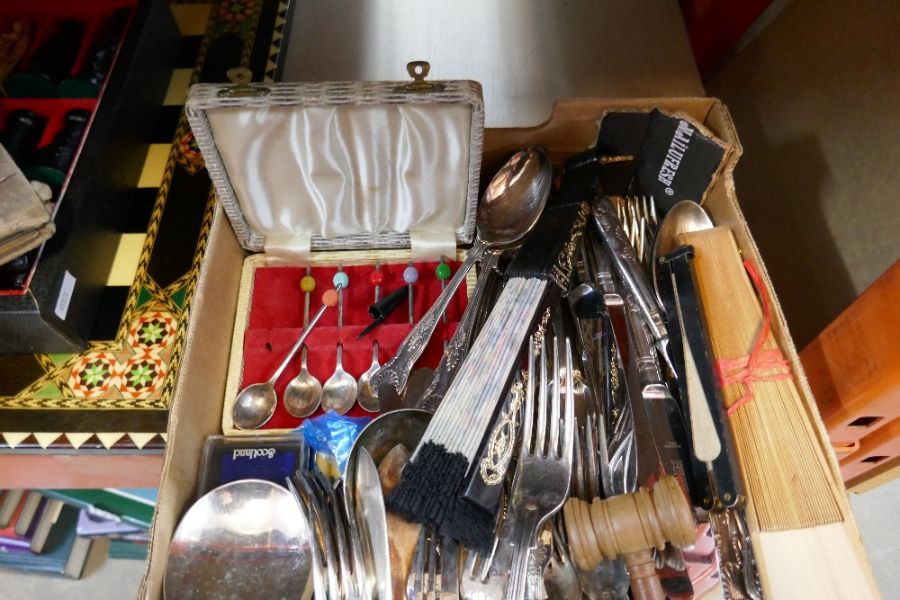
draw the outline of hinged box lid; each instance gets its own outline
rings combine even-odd
[[[191,87],[185,110],[221,202],[242,245],[249,250],[297,258],[312,250],[412,247],[414,256],[425,259],[451,253],[457,244],[470,242],[473,237],[482,149],[484,115],[480,83],[472,81],[424,81],[428,63],[410,63],[413,82],[322,82],[224,85],[200,84]]]

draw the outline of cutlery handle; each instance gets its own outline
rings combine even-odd
[[[525,522],[518,532],[518,536],[514,536],[512,562],[509,581],[506,593],[506,600],[524,600],[526,592],[528,575],[527,571],[533,542],[538,528],[532,526],[531,522]]]
[[[584,240],[584,258],[591,276],[604,296],[610,295],[619,296],[619,291],[613,276],[612,265],[607,251],[603,246],[601,241],[597,239],[597,232],[586,232]]]
[[[410,371],[427,346],[441,316],[445,311],[459,286],[465,278],[468,272],[481,258],[489,247],[487,243],[478,239],[457,271],[448,282],[446,287],[432,306],[410,332],[395,354],[372,378],[373,388],[377,390],[383,385],[388,384],[394,387],[398,395],[406,385]]]
[[[274,386],[277,381],[297,352],[303,345],[308,336],[329,305],[323,304],[318,310],[303,331],[301,335],[290,349],[287,354],[268,382]]]
[[[634,250],[630,244],[610,202],[604,199],[595,203],[593,207],[594,220],[611,259],[624,284],[629,289],[655,340],[663,340],[668,337],[662,313],[646,274],[643,270]]]
[[[474,290],[455,332],[446,349],[429,385],[418,402],[418,407],[433,412],[437,407],[449,387],[458,368],[461,364],[470,345],[472,334],[488,283],[493,276],[492,271],[499,261],[500,251],[489,251],[485,255],[480,268],[480,272]]]
[[[625,312],[630,344],[629,348],[630,354],[629,358],[633,359],[641,386],[655,385],[664,383],[661,370],[656,355],[650,333],[645,326],[646,320],[642,319],[639,310],[638,303],[633,295],[627,295],[625,299]]]

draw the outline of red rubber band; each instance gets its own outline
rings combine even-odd
[[[718,359],[715,366],[721,388],[736,382],[744,387],[745,393],[733,404],[725,412],[730,416],[753,398],[753,384],[757,382],[784,380],[792,377],[790,365],[779,348],[763,349],[771,328],[771,312],[768,296],[762,279],[751,261],[745,260],[743,264],[760,298],[763,311],[763,322],[749,355],[733,359]]]

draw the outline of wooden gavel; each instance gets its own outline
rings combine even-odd
[[[665,474],[653,487],[652,492],[642,487],[638,491],[605,499],[595,498],[591,503],[571,497],[564,506],[564,518],[572,557],[581,569],[591,571],[603,560],[623,557],[630,577],[632,594],[635,600],[665,600],[666,596],[659,580],[651,552],[652,548],[663,549],[667,542],[679,548],[691,546],[695,541],[695,522],[689,503],[675,478]]]

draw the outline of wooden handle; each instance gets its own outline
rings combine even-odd
[[[392,586],[394,598],[404,598],[406,594],[406,587],[415,551],[421,533],[421,525],[410,523],[404,519],[388,511],[387,516],[387,530],[390,534],[388,539],[389,543]]]
[[[623,556],[630,578],[632,595],[635,600],[665,600],[666,596],[656,571],[655,562],[649,549],[644,551],[628,554]]]
[[[393,598],[404,598],[406,594],[406,587],[407,581],[422,528],[420,524],[411,523],[391,512],[387,512],[387,526],[389,546]],[[410,453],[401,443],[391,449],[383,458],[378,468],[379,477],[384,495],[387,496],[399,482],[403,468],[409,460]]]
[[[575,498],[568,499],[563,510],[565,524],[569,539],[571,556],[583,570],[593,570],[601,560],[616,558],[621,555],[635,555],[655,547],[662,550],[667,543],[683,548],[695,542],[695,523],[691,507],[676,479],[670,475],[664,475],[654,486],[652,492],[643,487],[635,492],[605,499],[595,498],[591,503]]]

